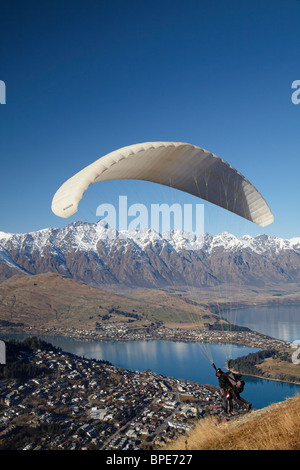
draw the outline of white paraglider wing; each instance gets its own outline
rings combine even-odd
[[[91,184],[103,181],[123,179],[134,180],[144,180],[168,186],[186,192],[215,204],[261,226],[265,226],[273,222],[273,216],[267,204],[261,195],[247,179],[225,161],[208,151],[199,147],[187,143],[171,142],[148,142],[128,146],[112,152],[100,158],[73,176],[60,187],[54,196],[52,203],[52,211],[59,217],[67,218],[77,211],[78,204],[86,190]]]

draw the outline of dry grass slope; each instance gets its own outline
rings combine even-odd
[[[266,408],[254,411],[241,417],[226,423],[223,423],[212,417],[201,420],[191,432],[186,436],[181,437],[168,446],[166,450],[300,450],[300,432],[299,428],[300,416],[300,397],[299,395],[282,402],[273,404]]]

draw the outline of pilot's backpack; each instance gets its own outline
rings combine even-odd
[[[234,391],[239,394],[243,392],[245,383],[241,378],[241,375],[234,374],[233,372],[230,372],[227,374],[228,378],[228,379]]]

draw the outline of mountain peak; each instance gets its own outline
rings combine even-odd
[[[271,282],[293,282],[300,278],[299,258],[300,250],[300,238],[294,238],[290,240],[264,235],[253,237],[246,235],[239,237],[227,232],[212,236],[207,233],[198,235],[177,230],[161,233],[149,228],[120,231],[110,228],[103,220],[95,223],[81,222],[74,222],[62,228],[50,228],[25,234],[7,234],[0,231],[0,281],[16,273],[16,270],[32,274],[47,272],[54,272],[66,275],[96,286],[106,283],[146,286],[162,286],[177,283],[192,285],[214,285],[224,281],[230,267],[232,279],[240,283],[264,283],[267,278]]]

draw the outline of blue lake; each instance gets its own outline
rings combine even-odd
[[[222,313],[222,316],[234,324],[241,326],[246,326],[253,330],[270,336],[276,338],[292,342],[300,339],[300,305],[293,305],[283,306],[256,307],[246,308],[228,311]]]
[[[106,360],[117,366],[125,369],[143,371],[149,369],[162,375],[185,379],[204,384],[218,385],[211,363],[211,358],[218,367],[225,368],[226,361],[229,357],[233,358],[257,351],[257,349],[241,346],[216,344],[160,340],[134,341],[111,341],[83,340],[72,338],[42,336],[40,337],[65,351],[87,358]],[[289,306],[287,307],[268,307],[252,309],[243,309],[230,312],[225,312],[223,316],[230,315],[230,320],[236,324],[246,326],[256,331],[288,341],[293,341],[300,338],[300,306]],[[300,393],[300,385],[296,385],[244,376],[246,384],[243,396],[252,403],[254,408],[261,408],[267,406],[271,403],[281,401],[296,394]]]

